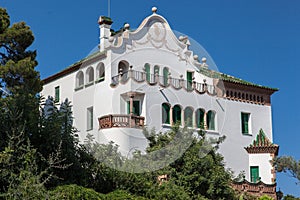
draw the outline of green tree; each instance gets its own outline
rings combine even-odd
[[[42,88],[42,83],[39,74],[35,69],[37,65],[36,56],[36,51],[27,50],[34,41],[33,34],[29,27],[23,22],[16,23],[10,26],[10,19],[8,13],[4,8],[0,8],[0,90],[0,103],[1,111],[0,135],[1,137],[0,150],[3,150],[5,146],[7,146],[8,137],[7,133],[9,133],[10,127],[10,122],[4,113],[12,108],[16,109],[20,112],[19,121],[26,123],[24,130],[24,137],[29,138],[37,133],[38,128],[39,108],[39,99],[38,94]]]
[[[287,195],[285,196],[284,196],[283,200],[300,200],[300,198],[295,197],[291,195]]]
[[[289,156],[281,156],[283,157],[278,157],[274,159],[273,163],[277,172],[283,172],[288,174],[292,177],[298,180],[299,183],[300,179],[300,160],[298,161],[296,161],[293,157]]]

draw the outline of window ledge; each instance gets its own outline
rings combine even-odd
[[[102,77],[98,78],[95,82],[96,83],[103,82],[105,80],[104,77]]]
[[[94,81],[90,82],[86,84],[85,83],[85,87],[88,87],[94,84]]]
[[[80,90],[84,88],[84,85],[82,85],[74,89],[76,91]]]
[[[166,124],[164,123],[163,122],[162,127],[166,128],[170,128],[173,127],[169,124]]]
[[[94,129],[92,128],[88,129],[85,131],[92,131]]]
[[[206,132],[210,134],[219,135],[220,133],[218,131],[214,130],[205,130]]]
[[[251,136],[249,137],[254,136],[250,133],[242,133],[243,136]]]

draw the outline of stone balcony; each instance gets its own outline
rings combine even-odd
[[[99,129],[118,128],[133,128],[142,129],[144,126],[144,122],[145,118],[140,116],[138,116],[131,114],[125,115],[127,114],[109,114],[111,115],[106,115],[99,118],[98,117],[99,125]]]

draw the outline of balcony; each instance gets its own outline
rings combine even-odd
[[[141,83],[145,82],[149,84],[150,85],[159,85],[159,86],[164,88],[171,87],[176,90],[180,90],[181,89],[185,90],[189,92],[195,91],[200,94],[202,94],[206,93],[210,95],[216,95],[216,92],[215,87],[216,86],[207,84],[205,79],[203,83],[199,83],[193,80],[184,80],[182,75],[178,78],[171,77],[171,75],[165,76],[161,76],[157,74],[152,74],[141,71],[137,71],[133,70],[131,65],[130,70],[123,72],[119,72],[121,73],[117,75],[112,77],[111,81],[111,87],[115,87],[120,84],[125,84],[131,79],[137,83]]]
[[[112,114],[110,115],[106,115],[99,118],[98,117],[99,125],[99,129],[118,128],[135,128],[142,129],[144,126],[144,120],[145,118],[143,117],[130,114],[126,115],[127,114]]]

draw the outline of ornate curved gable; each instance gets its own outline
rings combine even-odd
[[[110,39],[111,47],[110,45],[111,50],[116,51],[120,51],[120,49],[128,51],[133,50],[133,51],[142,48],[153,48],[160,49],[168,51],[175,53],[184,57],[192,57],[192,52],[187,49],[190,44],[187,37],[180,37],[180,40],[178,39],[165,18],[160,15],[154,13],[143,20],[143,21],[137,29],[133,31],[129,30],[129,26],[128,24],[124,26],[124,30],[111,37]]]
[[[245,147],[246,151],[251,154],[264,153],[269,153],[277,155],[278,153],[279,146],[277,144],[273,144],[267,137],[262,129],[260,129],[259,133],[256,137],[252,144],[247,147]]]

